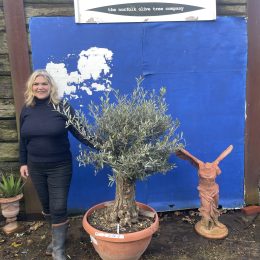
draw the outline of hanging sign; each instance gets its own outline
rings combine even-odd
[[[97,1],[85,0],[74,0],[75,18],[76,23],[112,23],[135,22],[177,21],[211,20],[216,19],[216,0],[179,0],[165,1],[159,0],[155,1],[147,0],[101,0]]]

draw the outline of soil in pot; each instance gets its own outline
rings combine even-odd
[[[121,227],[119,226],[115,223],[111,223],[107,222],[105,215],[106,213],[106,209],[104,208],[98,208],[88,217],[88,221],[90,225],[99,230],[110,233],[119,233],[117,232],[124,233],[130,233],[140,231],[145,229],[151,226],[154,222],[154,217],[150,217],[139,214],[137,223],[133,223],[131,226]]]

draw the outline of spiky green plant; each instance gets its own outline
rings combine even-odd
[[[183,146],[182,139],[182,134],[176,134],[176,131],[179,126],[179,121],[172,119],[171,115],[167,114],[167,106],[164,95],[166,91],[163,87],[158,96],[155,91],[148,91],[140,86],[142,79],[137,79],[137,88],[135,88],[131,95],[121,95],[116,91],[112,91],[100,99],[100,103],[96,104],[92,102],[89,106],[90,115],[95,123],[89,123],[84,113],[80,111],[76,111],[73,115],[66,101],[61,105],[54,107],[61,113],[67,117],[67,126],[72,125],[79,131],[84,138],[92,143],[97,150],[86,149],[81,146],[78,158],[79,165],[93,164],[97,170],[102,169],[105,165],[109,165],[112,169],[112,173],[109,177],[109,184],[116,183],[116,191],[114,203],[108,207],[107,214],[107,219],[113,222],[119,222],[121,226],[126,226],[136,222],[138,218],[138,209],[135,202],[135,184],[136,180],[143,180],[152,175],[158,173],[165,173],[177,166],[169,160],[170,156]]]
[[[0,197],[5,198],[15,197],[16,196],[22,193],[22,191],[24,184],[21,178],[21,177],[18,176],[12,173],[8,175],[2,173],[0,181]]]

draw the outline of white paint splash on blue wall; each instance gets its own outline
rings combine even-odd
[[[78,93],[82,91],[87,93],[88,95],[92,95],[96,91],[109,91],[111,88],[111,80],[112,76],[111,69],[112,64],[113,52],[106,48],[92,47],[86,50],[82,50],[78,56],[77,65],[77,70],[69,72],[66,67],[65,63],[58,63],[50,62],[46,64],[46,70],[51,74],[55,81],[58,85],[60,97],[66,96],[70,99],[76,99],[80,98]],[[70,54],[67,55],[69,58]]]

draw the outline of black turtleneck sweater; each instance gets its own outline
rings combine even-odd
[[[83,138],[76,130],[73,126],[65,127],[65,125],[67,118],[58,112],[54,110],[53,105],[49,103],[49,99],[40,100],[35,98],[35,106],[24,106],[21,113],[20,120],[20,161],[21,165],[26,165],[28,161],[35,163],[56,162],[67,161],[71,160],[70,144],[68,138],[68,130],[80,141],[91,146],[88,141],[84,140]],[[73,111],[72,107],[70,111]]]

